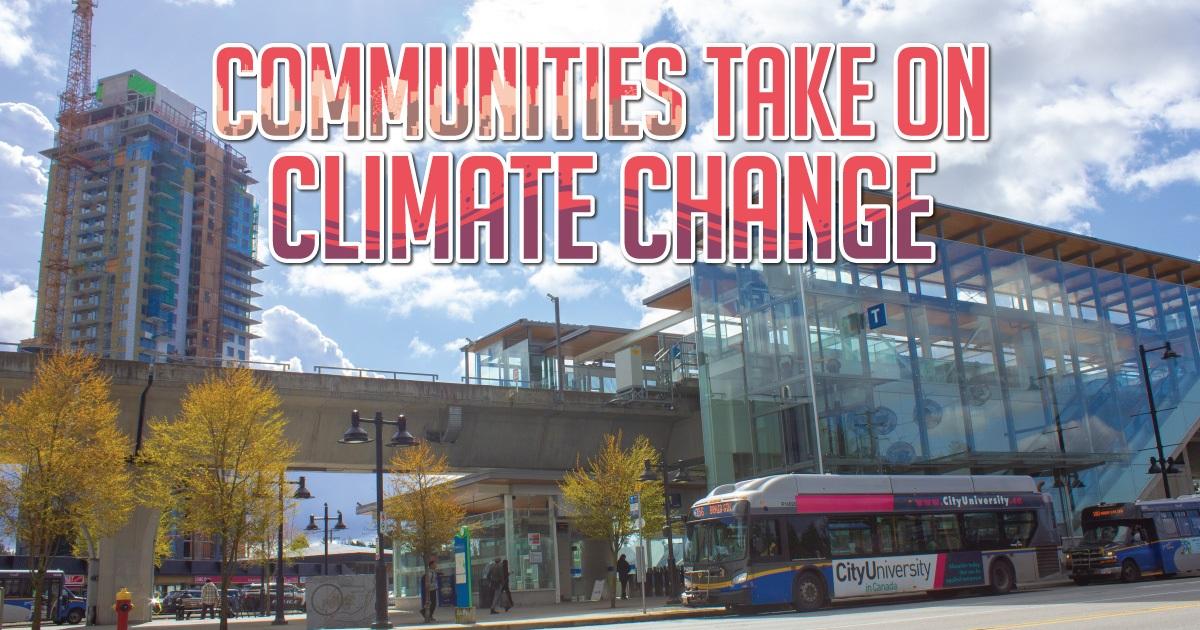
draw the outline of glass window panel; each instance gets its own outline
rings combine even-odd
[[[788,546],[790,558],[794,560],[827,558],[829,554],[829,545],[824,533],[825,526],[823,520],[817,517],[793,517],[788,520]]]
[[[922,515],[918,517],[922,530],[927,552],[950,552],[962,550],[962,541],[957,516],[953,514],[945,514],[943,515]]]
[[[954,349],[954,330],[952,313],[946,310],[927,306],[910,308],[909,313],[913,320],[918,355],[917,360],[924,399],[919,402],[920,414],[928,435],[930,458],[967,452],[965,419]]]
[[[963,529],[965,544],[968,549],[985,550],[995,549],[1004,546],[1001,535],[999,514],[990,512],[983,512],[979,513],[967,513],[963,515]]]
[[[1011,447],[997,364],[991,317],[959,312],[958,318],[962,357],[962,369],[957,375],[970,411],[975,451],[1010,451]]]
[[[1004,538],[1009,546],[1018,547],[1027,546],[1032,536],[1036,523],[1036,515],[1032,512],[1008,512],[1001,515]]]
[[[830,519],[828,526],[831,552],[834,557],[844,556],[868,555],[875,553],[873,530],[873,520],[869,517],[844,517],[840,518]]]
[[[782,557],[782,547],[777,520],[772,518],[768,519],[755,518],[751,521],[750,534],[750,554],[752,560],[775,560]]]
[[[993,293],[998,307],[1026,310],[1031,310],[1030,297],[1026,288],[1027,272],[1024,257],[1015,253],[996,250],[987,250],[987,257],[991,273]]]

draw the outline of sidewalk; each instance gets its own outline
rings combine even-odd
[[[573,602],[542,606],[520,607],[492,616],[486,608],[477,610],[477,623],[472,625],[457,624],[453,622],[454,610],[439,608],[435,615],[438,623],[424,624],[418,610],[393,609],[388,617],[395,626],[417,626],[430,629],[457,629],[475,627],[493,630],[507,629],[562,628],[680,618],[711,617],[726,614],[723,608],[686,608],[674,605],[667,606],[663,597],[648,597],[646,601],[647,613],[643,615],[641,599],[632,597],[627,600],[619,600],[615,609],[607,602]],[[195,619],[178,621],[171,617],[160,617],[135,627],[142,629],[216,630],[220,625],[212,619],[203,620]],[[271,628],[272,616],[230,618],[229,623],[231,630],[266,630]],[[305,628],[306,618],[302,613],[285,616],[292,628]],[[28,628],[28,624],[6,623],[5,630]],[[116,626],[91,626],[95,630],[114,630]],[[81,630],[85,626],[73,626]]]

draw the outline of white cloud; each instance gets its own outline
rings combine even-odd
[[[182,6],[193,5],[209,5],[219,7],[225,7],[234,5],[235,0],[167,0],[169,3]]]
[[[391,314],[406,316],[418,310],[427,311],[463,321],[473,321],[475,313],[502,304],[511,305],[523,294],[521,288],[501,288],[503,277],[499,270],[478,266],[452,265],[436,265],[431,262],[427,250],[417,250],[410,264],[330,265],[316,263],[289,266],[285,272],[289,289],[303,295],[341,297],[346,303],[354,305],[374,303],[384,304]]]
[[[442,349],[447,352],[460,352],[463,346],[467,345],[471,341],[465,337],[458,337],[443,344]]]
[[[1124,182],[1124,188],[1130,188],[1134,185],[1143,185],[1153,190],[1172,183],[1189,181],[1200,184],[1200,149],[1160,164],[1147,167],[1130,175]]]
[[[49,161],[37,152],[52,145],[55,126],[37,106],[23,102],[0,102],[0,205],[9,217],[29,217],[41,215],[44,209],[49,167]]]
[[[29,31],[32,25],[32,16],[33,6],[29,0],[7,0],[0,4],[0,64],[11,67],[17,67],[26,59],[35,55],[33,38]]]
[[[574,299],[586,297],[603,288],[599,281],[585,277],[585,271],[592,269],[591,265],[559,264],[547,262],[542,265],[527,267],[529,273],[528,282],[539,294],[550,293],[564,299]]]
[[[601,2],[565,2],[558,0],[530,0],[523,2],[510,2],[503,0],[477,0],[466,12],[467,23],[458,40],[466,42],[547,42],[638,42],[646,35],[663,17],[661,4],[640,0],[608,0]]]
[[[33,288],[19,281],[14,277],[5,275],[0,278],[0,341],[9,342],[16,342],[33,336],[36,306],[36,293]]]
[[[419,336],[414,335],[411,339],[408,345],[412,357],[417,358],[424,358],[433,356],[435,352],[435,348],[429,344],[421,340]]]
[[[318,326],[295,311],[284,305],[276,305],[261,312],[262,323],[254,327],[253,333],[261,336],[251,344],[251,360],[288,364],[290,370],[299,371],[319,365],[349,368],[356,367],[345,355],[338,342],[325,335]]]
[[[783,0],[749,0],[732,4],[724,0],[665,0],[667,19],[682,32],[677,40],[689,50],[690,68],[712,85],[697,48],[707,42],[875,42],[876,62],[863,68],[863,76],[875,83],[875,99],[863,106],[863,118],[877,121],[877,140],[869,143],[718,143],[713,139],[712,122],[704,108],[691,107],[690,136],[668,148],[674,151],[874,151],[933,150],[939,153],[939,173],[921,180],[922,191],[934,194],[939,200],[1004,215],[1063,226],[1086,225],[1085,215],[1098,208],[1101,188],[1128,188],[1127,176],[1165,158],[1147,155],[1151,133],[1163,133],[1174,139],[1200,126],[1200,75],[1195,72],[1194,59],[1200,56],[1200,40],[1193,35],[1200,12],[1195,4],[1165,1],[1151,3],[1115,0],[1091,3],[1065,3],[1054,0],[852,2],[796,3]],[[892,55],[902,42],[987,42],[991,49],[991,141],[913,143],[899,140],[891,129]],[[1140,174],[1135,183],[1151,184],[1193,178],[1189,160]],[[630,21],[651,23],[662,5],[648,3],[631,12]]]
[[[53,135],[56,127],[53,122],[37,107],[29,103],[21,102],[2,102],[0,105],[0,112],[6,115],[11,114],[16,114],[20,117],[26,118],[34,124],[37,129],[47,134]]]

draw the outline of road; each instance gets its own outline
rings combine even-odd
[[[886,630],[1003,630],[1052,628],[1086,628],[1090,630],[1135,630],[1143,628],[1157,630],[1190,629],[1200,628],[1200,578],[1151,581],[1132,584],[1102,584],[1085,587],[1066,585],[1027,590],[1004,596],[965,596],[944,600],[921,598],[843,605],[816,613],[779,612],[752,616],[649,622],[634,624],[637,630],[677,630],[699,628],[730,630],[804,629],[847,630],[859,628]]]

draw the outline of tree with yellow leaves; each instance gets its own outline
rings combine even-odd
[[[447,477],[450,472],[445,455],[438,453],[428,442],[420,442],[415,446],[399,449],[390,461],[390,469],[393,474],[392,493],[384,502],[385,518],[391,522],[391,536],[395,542],[410,549],[422,559],[422,566],[452,541],[465,515],[465,510],[455,499]]]
[[[31,578],[33,594],[32,627],[37,630],[41,627],[44,585],[49,559],[57,546],[69,541],[75,549],[86,549],[91,563],[96,560],[98,540],[124,526],[134,505],[132,479],[127,460],[131,451],[131,441],[117,426],[119,407],[110,397],[110,379],[98,372],[98,360],[93,356],[74,351],[45,355],[37,364],[33,385],[17,398],[0,402],[0,463],[7,464],[0,472],[0,524],[26,546],[33,561]]]
[[[660,532],[665,523],[663,486],[661,481],[641,481],[646,461],[657,467],[660,456],[647,437],[638,435],[628,449],[622,446],[622,433],[604,435],[604,443],[595,457],[567,472],[559,486],[566,504],[575,512],[574,525],[585,537],[606,541],[610,555],[610,566],[616,566],[620,550],[634,533],[639,533],[645,539]],[[644,524],[639,531],[630,513],[629,498],[640,494],[640,511]],[[611,606],[615,607],[617,592],[614,574],[607,575],[609,591],[612,595]]]
[[[181,412],[175,420],[157,419],[150,423],[150,435],[142,452],[144,496],[148,504],[166,509],[172,529],[179,534],[203,534],[219,541],[221,567],[220,586],[222,594],[228,591],[240,552],[268,522],[276,524],[281,517],[279,500],[284,473],[297,447],[284,438],[285,421],[279,408],[280,400],[276,392],[245,369],[221,370],[199,384],[190,386],[181,404]],[[222,597],[220,628],[227,629],[228,610]]]

